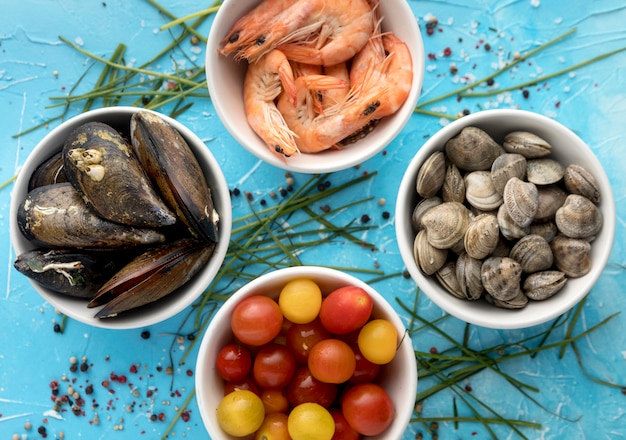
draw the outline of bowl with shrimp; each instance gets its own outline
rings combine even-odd
[[[245,2],[225,0],[215,17],[207,42],[206,67],[207,84],[215,110],[227,130],[238,143],[261,160],[282,169],[311,174],[337,171],[358,165],[378,153],[393,141],[410,119],[421,91],[424,68],[424,48],[417,20],[406,0],[388,0],[381,2],[366,0],[339,1],[267,0]]]

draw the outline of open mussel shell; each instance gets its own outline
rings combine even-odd
[[[115,222],[142,227],[153,227],[168,226],[175,223],[176,219],[153,188],[146,174],[131,147],[113,127],[100,122],[87,122],[74,130],[65,142],[63,149],[63,159],[65,172],[70,182],[79,190],[88,206],[93,209],[102,217]]]
[[[89,303],[88,307],[104,306],[95,314],[95,318],[106,318],[116,316],[120,313],[154,302],[170,294],[186,283],[207,264],[215,249],[215,244],[187,238],[152,248],[139,255],[116,273],[109,281],[104,284]]]
[[[74,297],[91,299],[105,282],[120,268],[127,259],[119,252],[91,252],[72,249],[36,249],[19,254],[14,262],[15,269],[40,285],[53,291]]]
[[[94,213],[86,204],[81,196],[71,183],[66,182],[36,188],[28,194],[18,208],[17,213],[17,223],[23,236],[38,246],[55,248],[114,249],[164,242],[166,238],[164,234],[153,229],[129,226],[105,220]]]
[[[184,139],[178,132],[159,116],[149,112],[141,111],[131,117],[131,140],[133,147],[143,166],[166,202],[175,212],[178,218],[188,226],[193,235],[210,242],[218,242],[218,230],[219,216],[214,207],[210,189],[195,156]]]

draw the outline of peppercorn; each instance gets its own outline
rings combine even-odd
[[[149,339],[150,337],[150,332],[147,330],[145,330],[141,332],[141,338],[144,339]]]

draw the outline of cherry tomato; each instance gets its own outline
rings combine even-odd
[[[317,319],[305,324],[294,324],[287,329],[286,338],[286,346],[290,349],[298,363],[302,364],[306,364],[310,350],[317,342],[330,337],[330,333],[324,328],[319,319]]]
[[[345,286],[332,292],[323,300],[319,314],[319,318],[326,329],[332,333],[337,334],[345,334],[355,330],[363,326],[368,320],[371,314],[373,307],[373,301],[370,295],[362,288],[355,286]]]
[[[394,406],[390,397],[382,387],[373,383],[356,384],[348,390],[343,396],[341,406],[343,414],[350,425],[354,430],[363,435],[370,436],[381,434],[389,427],[393,420],[394,416]]]
[[[350,426],[342,412],[338,408],[333,408],[329,410],[329,411],[335,423],[335,431],[332,440],[360,440],[360,435]]]
[[[232,313],[231,322],[232,331],[237,339],[245,344],[255,346],[259,346],[270,342],[279,334],[282,328],[283,316],[277,303],[269,297],[261,295],[254,295],[246,298],[236,305]]]
[[[248,390],[258,395],[259,395],[259,390],[252,377],[248,376],[238,381],[228,381],[224,383],[224,396],[236,390]]]
[[[269,414],[280,412],[286,413],[289,408],[289,403],[286,392],[284,388],[278,389],[265,389],[260,392],[260,396],[265,408],[266,415]]]
[[[223,347],[218,354],[216,361],[216,369],[218,374],[226,381],[239,381],[246,377],[250,371],[252,363],[251,356],[247,348],[239,344],[231,343]]]
[[[262,346],[255,357],[253,364],[253,376],[256,383],[262,388],[281,388],[286,387],[294,374],[296,365],[294,357],[288,349],[282,345],[272,343]]]
[[[313,346],[309,354],[308,361],[308,366],[313,376],[323,382],[339,384],[348,380],[355,371],[356,361],[354,353],[348,344],[338,339],[324,339]]]
[[[293,408],[288,417],[288,431],[293,440],[331,440],[334,433],[334,421],[328,410],[316,403],[304,403]]]
[[[287,427],[288,417],[286,413],[274,413],[266,415],[266,416],[260,428],[255,432],[254,440],[291,440],[290,436],[289,436]]]
[[[217,418],[219,426],[228,434],[237,437],[243,437],[254,433],[262,424],[265,417],[263,404],[260,398],[255,394],[247,390],[236,390],[223,397],[217,408]]]
[[[289,402],[292,406],[296,406],[302,403],[311,402],[316,403],[324,407],[328,407],[334,402],[338,392],[338,388],[336,384],[321,382],[312,375],[308,367],[303,366],[297,369],[292,379],[287,388],[287,397]]]
[[[396,352],[398,341],[398,335],[395,326],[390,322],[384,319],[375,319],[365,324],[359,333],[358,340],[358,346],[364,357],[371,362],[382,365],[390,362],[394,357]]]
[[[359,349],[357,344],[352,344],[351,347],[354,351],[356,363],[354,372],[349,381],[349,382],[354,384],[372,382],[377,375],[380,369],[380,365],[369,361],[363,355]]]
[[[294,323],[299,324],[303,324],[311,321],[317,317],[322,303],[322,294],[320,289],[316,283],[309,279],[302,278],[296,279],[290,281],[284,286],[279,295],[278,302],[280,308],[285,318]]]

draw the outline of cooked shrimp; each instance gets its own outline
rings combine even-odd
[[[299,0],[262,0],[257,6],[237,20],[220,43],[222,47],[219,51],[220,54],[226,56],[242,48],[254,43],[258,36],[259,30],[266,27],[281,13],[293,4]]]
[[[344,80],[346,85],[343,87],[338,87],[324,91],[322,95],[322,112],[327,108],[331,107],[345,100],[350,90],[350,81],[349,72],[347,64],[345,62],[334,65],[324,67],[324,74]]]
[[[334,77],[322,75],[323,76],[308,76],[296,78],[295,83],[297,94],[297,103],[294,107],[286,95],[281,95],[277,105],[289,127],[296,134],[296,143],[300,151],[306,153],[314,153],[326,150],[339,144],[342,140],[363,128],[373,119],[378,119],[377,110],[380,104],[380,100],[388,90],[383,83],[369,90],[364,89],[357,93],[348,95],[343,101],[329,108],[322,114],[318,114],[312,106],[310,90],[325,90],[332,88],[345,86],[345,81]]]
[[[365,45],[374,28],[373,12],[367,0],[299,0],[286,9],[267,25],[249,29],[251,38],[246,38],[246,44],[239,44],[235,58],[253,61],[274,48],[281,46],[289,59],[309,64],[332,65],[349,60]]]
[[[244,81],[244,107],[248,122],[251,127],[263,140],[271,151],[284,156],[291,156],[299,152],[294,137],[294,133],[290,130],[281,113],[276,107],[275,100],[282,93],[289,105],[294,106],[296,101],[296,89],[292,70],[289,62],[282,52],[273,50],[254,63],[249,64]]]

